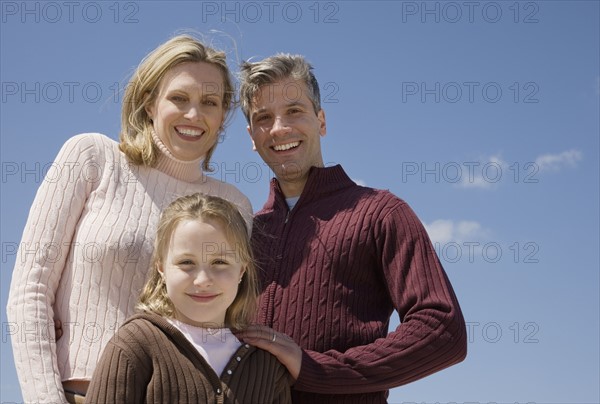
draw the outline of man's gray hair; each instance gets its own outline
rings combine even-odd
[[[274,83],[284,79],[291,78],[305,83],[308,90],[307,96],[311,101],[316,114],[321,110],[320,92],[318,82],[312,71],[313,67],[306,60],[303,56],[280,53],[257,62],[243,62],[240,71],[240,78],[241,82],[240,93],[241,108],[249,124],[250,122],[250,113],[253,101],[262,86]]]

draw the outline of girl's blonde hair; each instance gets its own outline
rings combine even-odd
[[[181,197],[172,202],[163,212],[159,221],[151,263],[150,276],[142,291],[139,302],[136,308],[143,311],[151,312],[168,317],[174,317],[174,306],[167,294],[166,284],[159,270],[167,255],[173,232],[180,223],[190,220],[205,220],[210,219],[218,221],[226,231],[226,237],[229,243],[236,251],[236,256],[241,262],[245,270],[235,298],[233,302],[226,311],[225,326],[234,329],[243,329],[253,321],[256,313],[258,293],[258,282],[246,222],[235,205],[219,197],[197,193]]]
[[[124,93],[121,117],[120,149],[129,159],[132,163],[151,167],[155,165],[159,151],[152,138],[152,122],[146,111],[146,107],[154,103],[158,94],[159,86],[162,79],[169,70],[178,65],[187,62],[205,62],[213,65],[221,71],[223,79],[223,108],[225,112],[225,116],[221,131],[230,117],[235,105],[235,90],[232,77],[226,62],[226,54],[205,45],[191,35],[184,34],[176,36],[159,46],[144,58],[134,73],[126,88]],[[203,171],[209,171],[210,159],[216,148],[217,142],[207,152],[202,165]]]

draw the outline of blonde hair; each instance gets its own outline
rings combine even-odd
[[[258,293],[258,281],[248,233],[246,223],[236,206],[230,202],[219,197],[197,193],[181,197],[172,202],[163,212],[159,220],[151,263],[150,276],[143,289],[137,306],[138,310],[156,313],[163,316],[170,317],[174,316],[174,306],[167,294],[166,284],[159,270],[166,257],[173,232],[180,223],[189,220],[201,220],[212,219],[221,223],[226,232],[226,237],[245,269],[237,294],[233,302],[226,311],[225,326],[234,329],[243,329],[253,321],[256,313]]]
[[[213,65],[221,71],[223,79],[223,108],[225,112],[223,127],[233,111],[235,104],[234,98],[235,90],[232,77],[227,65],[225,53],[204,45],[197,39],[190,35],[185,34],[176,36],[159,46],[144,58],[137,68],[125,89],[121,115],[120,149],[129,159],[132,163],[151,167],[155,165],[159,151],[152,138],[152,122],[146,111],[146,107],[152,104],[156,99],[161,80],[169,70],[178,65],[187,62],[205,62]],[[218,143],[216,142],[207,152],[202,165],[203,170],[211,171],[209,167],[210,159]]]

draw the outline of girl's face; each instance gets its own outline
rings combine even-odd
[[[145,109],[152,120],[154,131],[175,158],[185,161],[192,161],[204,156],[207,152],[217,141],[219,132],[225,116],[225,111],[223,107],[224,87],[222,74],[218,67],[205,62],[186,62],[171,68],[163,77],[159,86],[159,93],[153,103]]]
[[[236,297],[239,283],[245,270],[237,250],[228,241],[222,225],[216,220],[187,220],[178,224],[172,234],[168,251],[161,271],[164,276],[168,295],[175,308],[175,318],[187,324],[204,327],[223,327],[227,310]]]

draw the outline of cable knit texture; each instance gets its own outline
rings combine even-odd
[[[293,210],[289,211],[277,180],[272,180],[269,198],[262,210],[254,218],[253,241],[261,276],[260,322],[292,337],[303,349],[302,368],[292,392],[294,403],[386,403],[389,389],[421,378],[463,360],[466,354],[466,327],[457,299],[422,224],[407,204],[389,192],[358,186],[351,180],[340,166],[325,168],[312,168],[303,192]],[[395,331],[388,333],[389,321],[394,309],[399,313],[401,323]]]
[[[154,314],[141,313],[129,320],[108,343],[100,359],[86,397],[86,403],[100,404],[111,403],[133,404],[138,403],[225,403],[248,404],[291,403],[288,371],[272,354],[246,344],[241,346],[232,356],[220,378],[201,355],[179,330],[164,318]],[[230,333],[221,338],[234,338]]]
[[[251,221],[252,209],[248,199],[235,187],[203,175],[198,161],[182,162],[162,153],[155,168],[132,165],[119,150],[116,142],[101,134],[84,134],[73,137],[65,143],[39,189],[32,205],[16,259],[7,307],[8,319],[18,332],[11,336],[15,361],[25,403],[65,403],[61,381],[70,380],[89,380],[103,348],[122,323],[130,316],[146,279],[159,215],[170,202],[182,195],[199,192],[220,196],[239,206],[247,221]],[[63,322],[63,336],[55,343],[53,322],[55,318]]]

